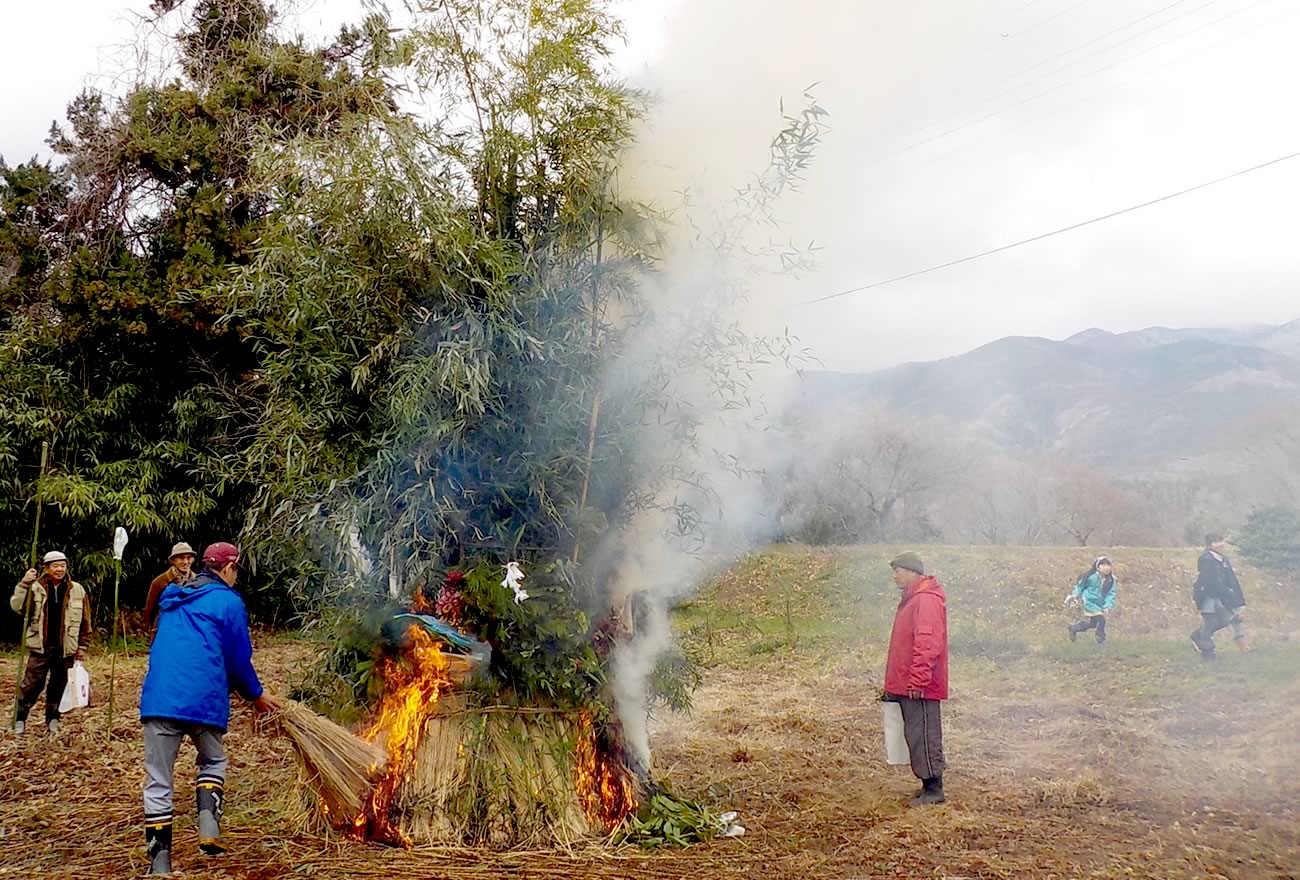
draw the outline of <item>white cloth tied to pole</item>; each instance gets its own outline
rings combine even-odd
[[[118,561],[122,560],[124,551],[129,539],[128,534],[125,528],[118,526],[115,530],[113,544],[113,558]]]
[[[528,593],[519,586],[519,582],[526,577],[518,562],[512,561],[507,564],[505,578],[501,583],[502,586],[510,589],[514,592],[515,603],[519,603],[528,598]]]

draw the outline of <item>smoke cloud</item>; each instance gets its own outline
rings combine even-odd
[[[647,56],[633,78],[658,99],[642,141],[644,191],[663,195],[705,183],[722,194],[762,163],[772,120],[782,99],[788,111],[809,85],[829,112],[833,132],[807,173],[802,197],[783,204],[780,235],[819,242],[822,270],[814,276],[770,278],[754,285],[749,326],[763,333],[789,327],[830,369],[861,370],[954,355],[1008,334],[1064,338],[1091,325],[1118,331],[1149,326],[1221,326],[1294,320],[1290,292],[1299,263],[1287,236],[1294,224],[1271,194],[1300,180],[1295,162],[1169,204],[985,260],[816,307],[790,308],[792,303],[932,266],[1143,201],[1294,150],[1300,122],[1275,110],[1286,103],[1282,84],[1296,79],[1300,62],[1288,48],[1300,33],[1300,17],[1269,24],[1284,10],[1268,7],[1169,11],[1099,40],[1159,6],[1043,4],[1015,12],[1023,3],[891,3],[880,0],[820,0],[808,7],[771,0],[674,4],[648,21],[630,20],[631,37],[648,32]]]

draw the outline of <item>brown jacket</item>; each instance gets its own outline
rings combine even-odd
[[[63,604],[62,637],[63,657],[72,657],[89,643],[91,627],[91,617],[88,596],[83,586],[69,578],[67,594]],[[10,601],[11,610],[21,615],[25,613],[29,590],[32,604],[26,637],[27,647],[33,652],[44,653],[48,623],[46,609],[48,592],[44,575],[30,585],[18,582]]]
[[[179,571],[174,566],[170,566],[167,570],[154,579],[150,585],[147,596],[144,611],[146,628],[152,633],[156,626],[159,609],[159,601],[167,586],[182,581]]]

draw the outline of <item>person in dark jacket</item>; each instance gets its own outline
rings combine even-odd
[[[945,592],[937,579],[926,575],[923,561],[915,552],[905,552],[890,562],[893,578],[902,595],[892,628],[884,686],[885,699],[900,703],[912,771],[922,782],[922,788],[910,802],[912,806],[944,803],[943,774],[946,768],[942,738],[941,701],[948,698],[948,642]]]
[[[209,855],[225,851],[219,836],[227,764],[222,741],[229,724],[231,691],[251,702],[258,713],[271,708],[251,661],[252,649],[244,604],[233,588],[237,580],[240,554],[236,546],[221,541],[205,548],[202,573],[186,583],[167,586],[159,600],[158,626],[141,695],[140,715],[143,726],[146,781],[144,792],[146,847],[151,875],[171,872],[174,764],[182,741],[188,735],[198,751],[196,793],[200,848]]]
[[[1231,626],[1238,649],[1243,652],[1249,651],[1242,615],[1246,602],[1240,582],[1225,553],[1226,543],[1221,533],[1209,533],[1206,538],[1206,546],[1198,561],[1198,576],[1193,589],[1193,600],[1202,618],[1202,625],[1191,633],[1192,646],[1200,653],[1203,660],[1210,661],[1216,658],[1213,636],[1219,630]]]

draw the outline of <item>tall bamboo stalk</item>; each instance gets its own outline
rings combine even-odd
[[[11,725],[17,721],[21,685],[28,658],[27,632],[30,622],[32,607],[32,593],[29,585],[24,604],[24,619],[20,637],[22,644],[21,659],[17,667],[14,692],[14,699],[11,717]],[[42,513],[42,504],[37,496],[35,522],[29,560],[29,568],[36,569],[39,537]],[[49,441],[42,441],[41,461],[37,485],[44,476],[47,468],[49,455]]]
[[[595,245],[595,255],[591,272],[591,339],[593,354],[598,353],[599,343],[600,313],[600,275],[603,258],[603,212],[599,212],[597,218]],[[603,392],[598,385],[593,394],[590,411],[585,464],[578,505],[579,517],[586,505],[593,467],[599,417]],[[577,564],[580,557],[580,541],[575,541],[571,557],[572,563]]]

